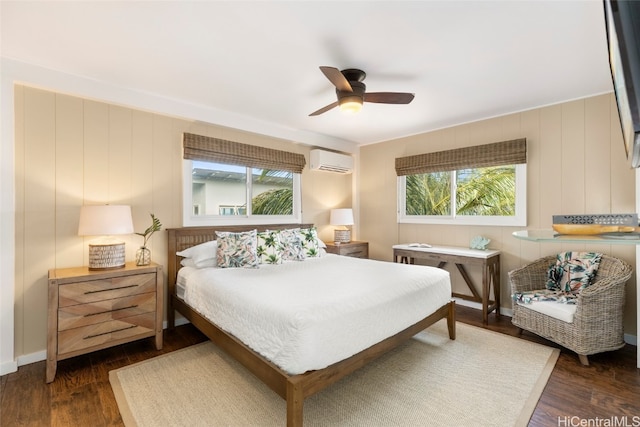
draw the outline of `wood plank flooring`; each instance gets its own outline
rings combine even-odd
[[[164,350],[156,351],[152,339],[127,344],[59,362],[55,382],[45,385],[45,361],[19,367],[18,372],[0,377],[0,426],[123,426],[108,379],[110,370],[176,350],[206,340],[204,336],[190,325],[183,325],[170,332],[164,331]],[[564,349],[530,421],[530,426],[613,425],[640,425],[640,370],[636,368],[636,347],[627,346],[619,351],[590,356],[590,367],[583,367],[574,353]],[[498,319],[491,315],[487,329],[515,336],[517,332],[506,315]],[[477,310],[457,305],[458,321],[482,327],[481,313]],[[594,419],[623,420],[628,424],[593,424],[585,424]],[[550,345],[554,345],[525,331],[521,338]],[[517,372],[513,372],[513,380],[517,382]],[[500,349],[497,349],[496,357],[500,357]]]

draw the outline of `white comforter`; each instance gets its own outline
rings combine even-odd
[[[182,268],[179,273],[185,284],[185,302],[224,330],[234,335],[251,348],[290,374],[297,374],[323,368],[353,355],[423,319],[451,300],[450,274],[444,270],[425,266],[400,264],[327,254],[322,257],[275,265],[261,265],[259,269]]]

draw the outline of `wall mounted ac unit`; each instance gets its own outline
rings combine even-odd
[[[353,160],[352,156],[318,149],[314,149],[310,151],[310,168],[313,170],[319,170],[340,173],[351,173],[353,168]]]

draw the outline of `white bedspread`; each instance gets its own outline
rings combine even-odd
[[[186,285],[184,301],[221,328],[235,336],[251,348],[290,374],[297,374],[323,368],[353,355],[423,319],[451,300],[451,289],[449,273],[437,268],[354,258],[329,254],[322,257],[275,265],[261,265],[259,269],[182,268],[179,273]]]

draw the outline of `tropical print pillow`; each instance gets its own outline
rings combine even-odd
[[[277,231],[266,231],[257,233],[257,255],[261,264],[281,264],[283,260],[282,259],[283,246],[280,240],[280,233]]]
[[[305,259],[305,256],[301,238],[300,229],[296,228],[294,229],[288,229],[280,230],[280,240],[282,244],[282,259],[285,261],[293,260],[297,261],[301,261]]]
[[[306,258],[317,257],[321,256],[320,245],[317,233],[317,229],[314,227],[309,228],[305,228],[301,229],[299,233],[304,255]]]
[[[590,285],[598,269],[602,254],[591,252],[569,252],[561,252],[557,255],[556,262],[549,267],[546,288],[550,290],[556,290],[576,293]]]
[[[257,230],[245,232],[216,232],[217,240],[217,265],[221,268],[235,268],[239,267],[256,268],[259,266],[259,259],[257,255]]]

